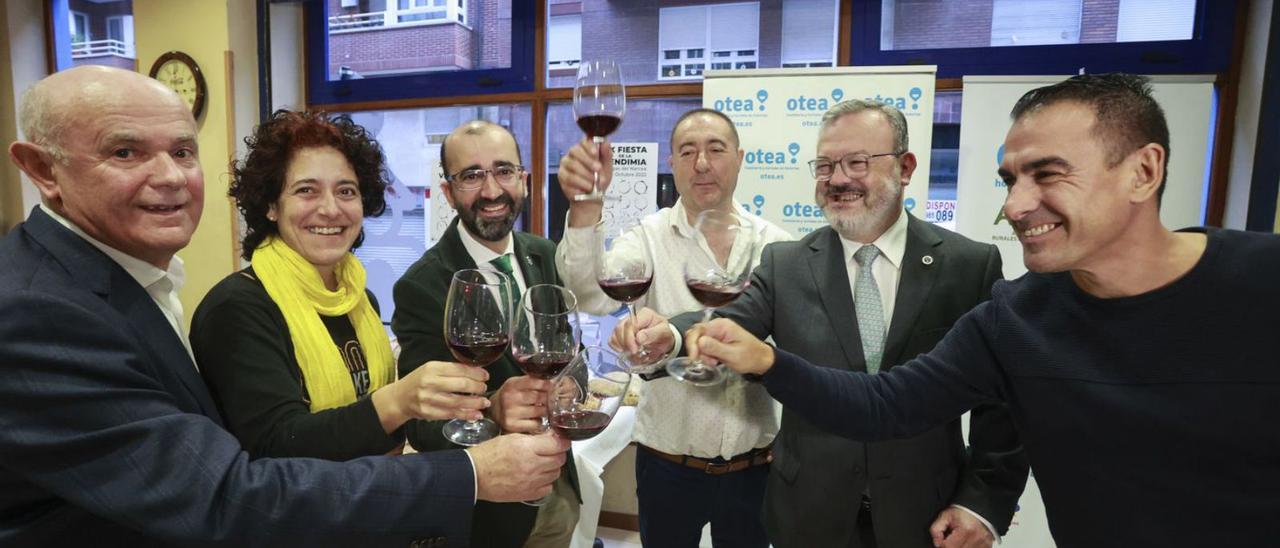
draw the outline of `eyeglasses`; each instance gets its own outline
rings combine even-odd
[[[814,159],[808,162],[812,176],[818,181],[823,182],[829,181],[834,174],[835,165],[839,164],[840,168],[847,177],[856,178],[865,176],[869,172],[868,164],[871,159],[886,156],[901,156],[905,151],[877,154],[851,153],[840,158],[838,162],[825,158]]]
[[[460,171],[452,175],[446,175],[445,180],[451,183],[456,190],[467,192],[477,190],[483,185],[488,175],[492,174],[496,182],[504,186],[511,186],[519,180],[525,171],[523,167],[518,165],[503,165],[488,169],[474,168]]]

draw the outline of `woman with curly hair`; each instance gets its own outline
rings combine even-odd
[[[411,419],[478,419],[489,402],[484,397],[463,395],[484,393],[487,372],[448,362],[429,362],[399,381],[389,340],[366,284],[366,271],[351,251],[363,241],[362,219],[385,210],[386,171],[383,151],[366,130],[346,117],[279,110],[247,139],[248,155],[235,166],[230,192],[247,224],[241,247],[251,266],[227,277],[214,287],[197,308],[191,330],[192,351],[230,429],[253,457],[312,457],[337,460],[402,451],[404,440],[402,426]]]

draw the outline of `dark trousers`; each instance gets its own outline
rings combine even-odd
[[[642,543],[645,547],[662,548],[698,547],[703,527],[710,521],[713,544],[717,548],[765,548],[769,545],[761,517],[768,465],[755,466],[736,472],[714,475],[660,458],[641,447],[636,453],[637,496],[639,505],[639,525]]]

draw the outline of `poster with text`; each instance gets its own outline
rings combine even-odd
[[[905,190],[905,208],[918,217],[923,217],[928,190],[936,66],[887,66],[706,71],[703,86],[703,106],[722,112],[734,121],[745,153],[738,180],[735,197],[743,208],[772,222],[798,237],[826,225],[827,221],[814,201],[815,184],[807,163],[815,157],[820,122],[825,111],[843,100],[856,98],[890,104],[902,111],[907,121],[910,151],[916,155],[918,167]]]

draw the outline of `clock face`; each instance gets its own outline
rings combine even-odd
[[[198,84],[194,73],[190,67],[178,60],[170,60],[162,65],[155,78],[172,89],[187,103],[188,107],[194,108],[198,92]]]
[[[202,74],[194,59],[183,53],[176,51],[171,51],[162,55],[152,66],[150,76],[175,91],[191,110],[193,115],[198,118],[204,106],[206,91],[206,85]]]

